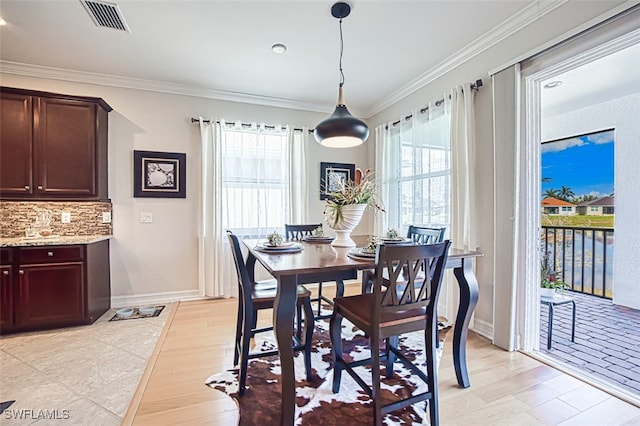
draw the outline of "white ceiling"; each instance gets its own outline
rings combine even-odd
[[[568,111],[590,105],[607,101],[634,93],[640,93],[640,43],[634,45],[551,78],[542,82],[543,85],[552,81],[560,81],[562,85],[549,89],[542,89],[542,100],[543,114],[548,117],[563,111]]]
[[[14,72],[156,90],[327,112],[332,111],[337,99],[339,43],[338,20],[330,16],[331,0],[265,1],[192,1],[114,0],[132,33],[96,27],[79,0],[1,0],[0,15],[8,24],[0,28],[0,64],[5,72]],[[421,0],[406,1],[352,0],[352,14],[343,20],[344,44],[345,102],[354,114],[368,117],[427,83],[448,69],[496,43],[564,2],[539,2],[535,0]],[[286,54],[276,55],[270,50],[274,43],[285,43],[288,47]]]

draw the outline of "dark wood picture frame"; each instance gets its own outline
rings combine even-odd
[[[147,151],[138,151],[134,150],[134,163],[133,167],[134,173],[134,186],[133,191],[134,197],[175,198],[186,198],[186,154],[182,153],[178,153]]]
[[[323,200],[329,198],[326,192],[331,192],[337,188],[332,187],[332,179],[330,179],[330,175],[337,175],[341,181],[349,181],[354,179],[355,173],[355,164],[343,163],[320,162],[320,199]]]

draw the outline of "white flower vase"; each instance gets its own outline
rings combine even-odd
[[[335,224],[331,217],[327,217],[327,221],[329,228],[335,232],[336,236],[331,245],[335,247],[354,247],[356,246],[355,242],[351,239],[351,233],[359,223],[367,206],[366,204],[350,204],[341,207],[342,219],[339,223]]]

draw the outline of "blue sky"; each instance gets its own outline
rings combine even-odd
[[[543,143],[541,148],[542,152],[542,163],[541,178],[550,178],[550,182],[542,182],[542,190],[543,194],[547,189],[559,189],[563,186],[570,187],[576,196],[591,194],[602,196],[611,194],[614,190],[614,130],[610,130],[601,132],[549,142]]]

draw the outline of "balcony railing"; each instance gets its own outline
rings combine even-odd
[[[556,272],[556,278],[568,284],[573,291],[611,299],[613,295],[613,267],[614,245],[614,230],[610,228],[587,228],[577,227],[543,226],[542,230],[541,243],[543,250],[549,254],[550,268]]]

